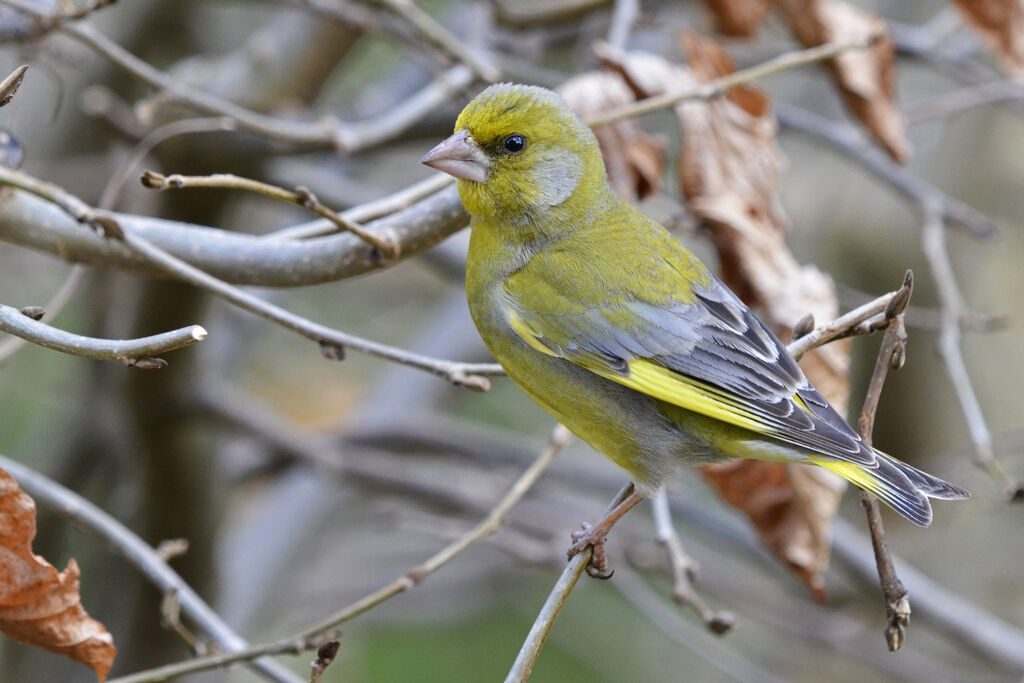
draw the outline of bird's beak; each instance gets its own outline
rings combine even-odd
[[[465,129],[457,132],[436,146],[421,159],[421,163],[460,179],[483,183],[487,181],[491,167],[491,163],[486,154],[479,147]]]

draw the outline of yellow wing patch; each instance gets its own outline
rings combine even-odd
[[[810,458],[811,462],[833,472],[858,487],[874,494],[888,504],[888,500],[891,496],[887,493],[888,489],[878,477],[873,475],[871,471],[856,463],[812,456]]]
[[[628,361],[629,375],[622,375],[599,368],[587,368],[594,372],[612,380],[666,402],[740,427],[763,433],[770,430],[765,423],[744,409],[735,398],[707,384],[677,373],[654,362],[642,359]]]
[[[584,355],[566,358],[601,376],[663,401],[724,422],[762,434],[771,434],[776,431],[762,418],[752,413],[734,396],[708,384],[673,371],[653,361],[642,359],[627,361],[628,373],[621,373]],[[506,318],[513,329],[531,347],[547,355],[562,356],[558,350],[546,344],[543,336],[537,333],[512,309],[506,308]],[[793,398],[802,409],[811,412],[801,398],[795,394]]]

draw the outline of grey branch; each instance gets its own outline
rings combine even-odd
[[[890,187],[917,204],[927,203],[937,206],[944,220],[952,226],[959,227],[978,237],[991,238],[996,234],[997,227],[991,220],[967,205],[949,196],[926,181],[916,176],[875,148],[852,126],[836,121],[832,121],[811,112],[776,101],[775,108],[780,125],[791,130],[812,136],[834,148],[848,158],[855,161]]]
[[[336,281],[381,268],[384,264],[379,252],[354,235],[341,233],[305,240],[255,236],[198,225],[122,213],[109,213],[110,217],[124,229],[219,279],[234,284],[273,287],[296,287]],[[0,196],[0,240],[43,251],[72,262],[134,270],[151,275],[163,274],[162,270],[118,240],[109,240],[89,230],[83,230],[81,224],[58,206],[16,189]],[[416,256],[467,225],[469,219],[461,205],[455,187],[451,186],[391,215],[366,223],[367,229],[389,237],[403,260]]]
[[[57,31],[95,51],[138,79],[187,103],[203,114],[231,117],[239,128],[266,138],[304,146],[335,149],[344,152],[366,149],[396,136],[473,82],[474,72],[464,64],[456,64],[408,99],[404,105],[379,116],[353,123],[341,121],[330,115],[313,121],[298,121],[264,115],[176,80],[118,45],[89,25],[68,24],[58,27]],[[7,4],[35,17],[44,17],[44,13],[25,0],[3,0]]]
[[[976,462],[985,469],[1004,486],[1007,497],[1014,498],[1020,495],[1021,485],[1010,478],[1005,472],[994,454],[992,437],[972,384],[960,346],[960,324],[965,308],[948,253],[939,208],[929,204],[923,204],[922,244],[936,287],[941,305],[941,324],[939,334],[938,347],[968,426],[975,452]]]
[[[157,354],[182,348],[204,340],[208,334],[203,327],[196,325],[137,339],[119,340],[88,337],[64,331],[33,319],[15,308],[0,303],[0,330],[4,331],[43,347],[69,354],[94,359],[119,361],[133,365],[141,359],[150,359]]]
[[[55,509],[59,514],[105,541],[120,555],[137,568],[163,593],[175,592],[183,612],[200,625],[222,649],[236,651],[247,646],[246,641],[232,630],[158,554],[153,548],[111,516],[80,496],[32,469],[0,455],[0,466],[15,478],[23,490],[34,499]],[[255,660],[249,664],[268,679],[280,683],[301,683],[301,679],[271,660]]]
[[[508,513],[533,486],[570,439],[570,433],[562,425],[556,425],[551,434],[548,445],[513,484],[502,498],[476,526],[433,556],[375,592],[360,599],[298,634],[275,642],[172,664],[112,680],[108,683],[141,683],[166,680],[175,676],[222,667],[240,661],[245,661],[269,654],[297,653],[312,647],[318,647],[333,638],[333,628],[355,618],[389,599],[414,587],[424,579],[477,542],[500,529]]]
[[[545,642],[553,627],[556,619],[567,602],[571,592],[590,563],[594,553],[594,546],[589,546],[571,558],[553,587],[537,616],[506,678],[504,683],[521,683],[529,678]],[[621,489],[605,511],[606,516],[635,491],[633,484],[629,483]]]

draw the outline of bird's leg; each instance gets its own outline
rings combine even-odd
[[[608,563],[605,548],[607,535],[611,528],[630,510],[645,498],[642,493],[635,491],[617,505],[602,518],[596,525],[584,524],[582,530],[573,532],[572,537],[573,544],[569,549],[567,555],[570,560],[575,556],[589,547],[593,547],[593,556],[586,570],[591,577],[605,579],[611,578],[612,574],[608,572]]]

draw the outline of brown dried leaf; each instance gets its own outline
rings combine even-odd
[[[977,31],[988,47],[1000,57],[1005,71],[1014,76],[1024,76],[1024,3],[1019,0],[952,0],[968,24]]]
[[[631,201],[646,198],[660,189],[665,163],[663,147],[654,139],[642,131],[634,121],[627,120],[598,128],[594,131],[600,145],[611,185],[622,198]],[[588,72],[572,78],[560,87],[559,91],[570,105],[581,117],[586,118],[635,102],[634,95],[621,76],[615,73],[599,72]]]
[[[89,617],[81,604],[79,592],[79,569],[74,559],[70,560],[66,569],[59,572],[43,558],[32,553],[31,545],[36,533],[35,502],[24,493],[10,475],[0,469],[0,631],[14,639],[71,658],[92,668],[100,680],[104,681],[116,655],[112,637],[101,623]]]
[[[778,5],[799,41],[809,47],[829,42],[845,42],[865,39],[872,35],[882,36],[870,48],[846,51],[828,62],[829,67],[847,105],[896,161],[904,162],[909,155],[909,146],[905,136],[905,122],[895,100],[895,74],[893,66],[894,47],[888,35],[884,21],[876,15],[838,0],[778,0]]]
[[[714,28],[716,32],[733,37],[751,37],[773,4],[773,0],[703,0],[713,17],[715,22]]]

